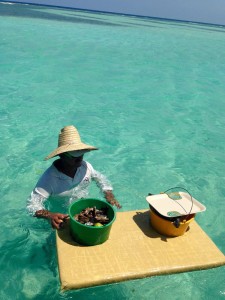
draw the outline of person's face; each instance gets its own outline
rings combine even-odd
[[[83,160],[83,155],[82,155],[78,157],[74,157],[67,152],[64,153],[60,155],[60,156],[63,162],[68,166],[76,168],[80,167]]]

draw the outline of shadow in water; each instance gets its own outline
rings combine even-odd
[[[79,12],[74,10],[74,15],[72,9],[62,8],[62,9],[55,7],[50,7],[30,5],[18,4],[11,5],[0,3],[0,16],[9,16],[27,18],[33,18],[63,22],[78,23],[82,23],[92,25],[115,26],[128,26],[105,21],[103,18],[96,18],[88,16],[76,16],[75,13]]]
[[[133,21],[134,19],[143,22],[142,24],[134,22],[129,22],[125,21],[122,23],[103,20],[109,15],[120,15],[115,13],[95,11],[91,11],[83,9],[79,9],[55,6],[49,5],[45,6],[41,5],[36,5],[20,3],[10,5],[5,2],[0,2],[0,16],[10,16],[28,18],[36,18],[41,19],[75,23],[82,23],[87,24],[108,26],[123,27],[137,26],[154,27],[159,27],[160,24],[168,26],[168,28],[172,26],[184,28],[184,27],[196,30],[216,31],[218,32],[225,33],[225,26],[223,25],[211,24],[198,22],[168,19],[154,17],[150,17],[134,15],[126,15],[126,17]],[[75,16],[76,12],[83,13],[88,13],[88,16]],[[96,16],[101,14],[102,18]]]

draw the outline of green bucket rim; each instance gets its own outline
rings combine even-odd
[[[72,222],[74,222],[85,228],[88,228],[92,230],[101,230],[101,229],[112,225],[116,218],[116,211],[114,207],[109,203],[103,200],[95,198],[82,198],[80,199],[79,199],[70,204],[69,208],[69,212],[70,220],[72,220]],[[113,218],[110,222],[105,225],[100,227],[90,226],[85,225],[79,222],[74,219],[74,216],[71,215],[71,208],[74,204],[82,201],[83,202],[85,200],[96,200],[106,205],[107,206],[111,207],[114,213],[114,217]]]

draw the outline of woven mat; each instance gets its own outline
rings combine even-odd
[[[112,226],[109,239],[105,243],[95,246],[81,246],[72,240],[69,231],[69,226],[62,230],[56,232],[56,237],[59,272],[62,290],[76,289],[134,279],[147,277],[155,275],[168,274],[210,268],[220,266],[225,264],[225,257],[224,255],[195,221],[191,222],[190,228],[184,235],[174,238],[170,238],[160,235],[153,230],[149,223],[149,211],[143,210],[138,211],[118,212],[116,219]]]

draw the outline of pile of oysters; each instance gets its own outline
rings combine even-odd
[[[95,207],[88,208],[90,207],[83,209],[80,213],[75,215],[74,218],[74,219],[80,223],[85,225],[90,226],[100,227],[106,225],[110,221],[108,217],[107,216],[107,208],[98,209]]]

